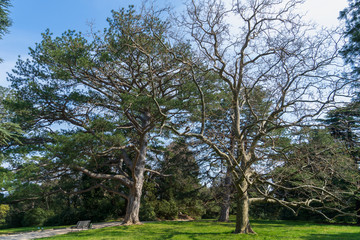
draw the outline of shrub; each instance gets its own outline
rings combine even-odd
[[[178,214],[178,209],[175,201],[171,199],[172,200],[166,201],[168,200],[162,200],[157,202],[155,210],[157,217],[161,218],[162,219],[168,219],[172,220],[177,218]]]
[[[177,204],[179,213],[184,214],[191,217],[195,219],[200,219],[202,215],[206,214],[206,210],[201,200],[192,200],[194,201],[189,202],[191,201],[183,202],[185,201],[179,202]]]
[[[10,210],[10,209],[9,205],[1,204],[0,207],[0,224],[3,224],[5,221],[5,219]]]
[[[139,216],[140,214],[140,220],[143,221],[152,221],[156,220],[156,216],[155,209],[153,205],[154,204],[149,202],[145,202],[141,204],[140,211]]]

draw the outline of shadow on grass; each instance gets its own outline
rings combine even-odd
[[[319,225],[319,223],[311,222],[299,221],[281,220],[253,220],[249,222],[252,224],[257,225],[257,227],[262,226],[271,226],[269,225],[276,227],[296,226],[306,226],[315,225]]]

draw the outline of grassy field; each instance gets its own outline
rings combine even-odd
[[[191,222],[158,222],[146,223],[142,225],[130,226],[124,226],[112,227],[94,230],[81,231],[44,239],[57,239],[61,240],[70,239],[97,240],[101,239],[106,240],[118,239],[125,240],[154,239],[189,239],[193,240],[204,239],[257,239],[262,240],[281,239],[294,240],[298,239],[305,240],[337,240],[344,239],[353,240],[360,239],[360,227],[354,226],[345,226],[318,224],[301,222],[285,221],[252,221],[253,228],[257,233],[257,235],[238,235],[232,234],[235,224],[234,222],[226,223],[220,223],[209,220],[202,220]]]

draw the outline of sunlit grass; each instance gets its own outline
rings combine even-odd
[[[87,239],[91,240],[100,239],[106,240],[115,239],[133,240],[146,239],[190,239],[194,240],[199,239],[264,239],[262,240],[278,239],[297,240],[295,239],[322,240],[331,240],[346,239],[353,240],[360,239],[360,227],[354,226],[345,226],[318,224],[301,222],[287,221],[252,221],[253,228],[257,233],[257,235],[237,235],[232,233],[235,226],[235,222],[225,223],[221,223],[210,220],[200,220],[202,221],[184,222],[158,222],[146,223],[142,225],[130,226],[122,226],[77,232],[73,232],[65,235],[60,235],[45,239]]]
[[[46,227],[41,227],[39,230],[39,227],[27,227],[13,228],[1,229],[0,227],[0,235],[9,234],[20,233],[25,232],[38,231],[43,229],[44,230],[48,229],[65,228],[66,226],[50,226]],[[68,225],[67,227],[69,227]]]

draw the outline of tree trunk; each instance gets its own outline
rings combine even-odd
[[[238,233],[245,234],[255,233],[252,229],[250,224],[249,215],[249,201],[248,190],[249,184],[247,180],[247,178],[249,178],[251,174],[250,175],[249,169],[244,169],[243,171],[245,175],[240,181],[241,181],[237,187],[237,193],[238,191],[237,200],[237,207],[236,224],[236,228],[234,233]]]
[[[229,166],[227,169],[227,172],[224,181],[223,190],[223,194],[222,198],[220,214],[219,218],[219,222],[228,222],[229,220],[230,203],[232,202],[230,201],[231,195],[231,188],[232,184],[231,179],[231,170]]]
[[[134,224],[140,224],[139,216],[140,204],[144,179],[145,162],[146,158],[147,143],[147,139],[145,136],[142,141],[144,142],[141,145],[140,150],[136,159],[134,162],[134,169],[132,173],[133,179],[133,184],[130,188],[127,204],[126,214],[124,219],[123,224],[129,225]]]
[[[358,226],[359,225],[360,227],[360,200],[356,200],[356,212],[357,216],[356,221]]]
[[[123,221],[123,224],[127,225],[138,224],[140,223],[139,216],[140,204],[142,192],[142,188],[143,182],[141,184],[137,184],[137,186],[135,186],[130,190],[129,197],[127,203],[126,213],[125,217]]]
[[[148,142],[148,133],[144,133],[139,140],[139,151],[133,162],[132,171],[133,184],[130,188],[127,204],[126,214],[124,219],[122,223],[126,225],[139,224],[140,223],[139,216],[140,205],[144,180],[144,175],[146,159],[147,150]],[[146,112],[142,114],[142,127],[143,129],[147,128],[150,122],[150,113]]]
[[[248,193],[246,192],[242,194],[242,197],[239,193],[239,195],[237,199],[237,207],[236,224],[236,228],[234,233],[242,233],[244,234],[255,233],[252,229],[250,224],[249,217],[249,202]]]

